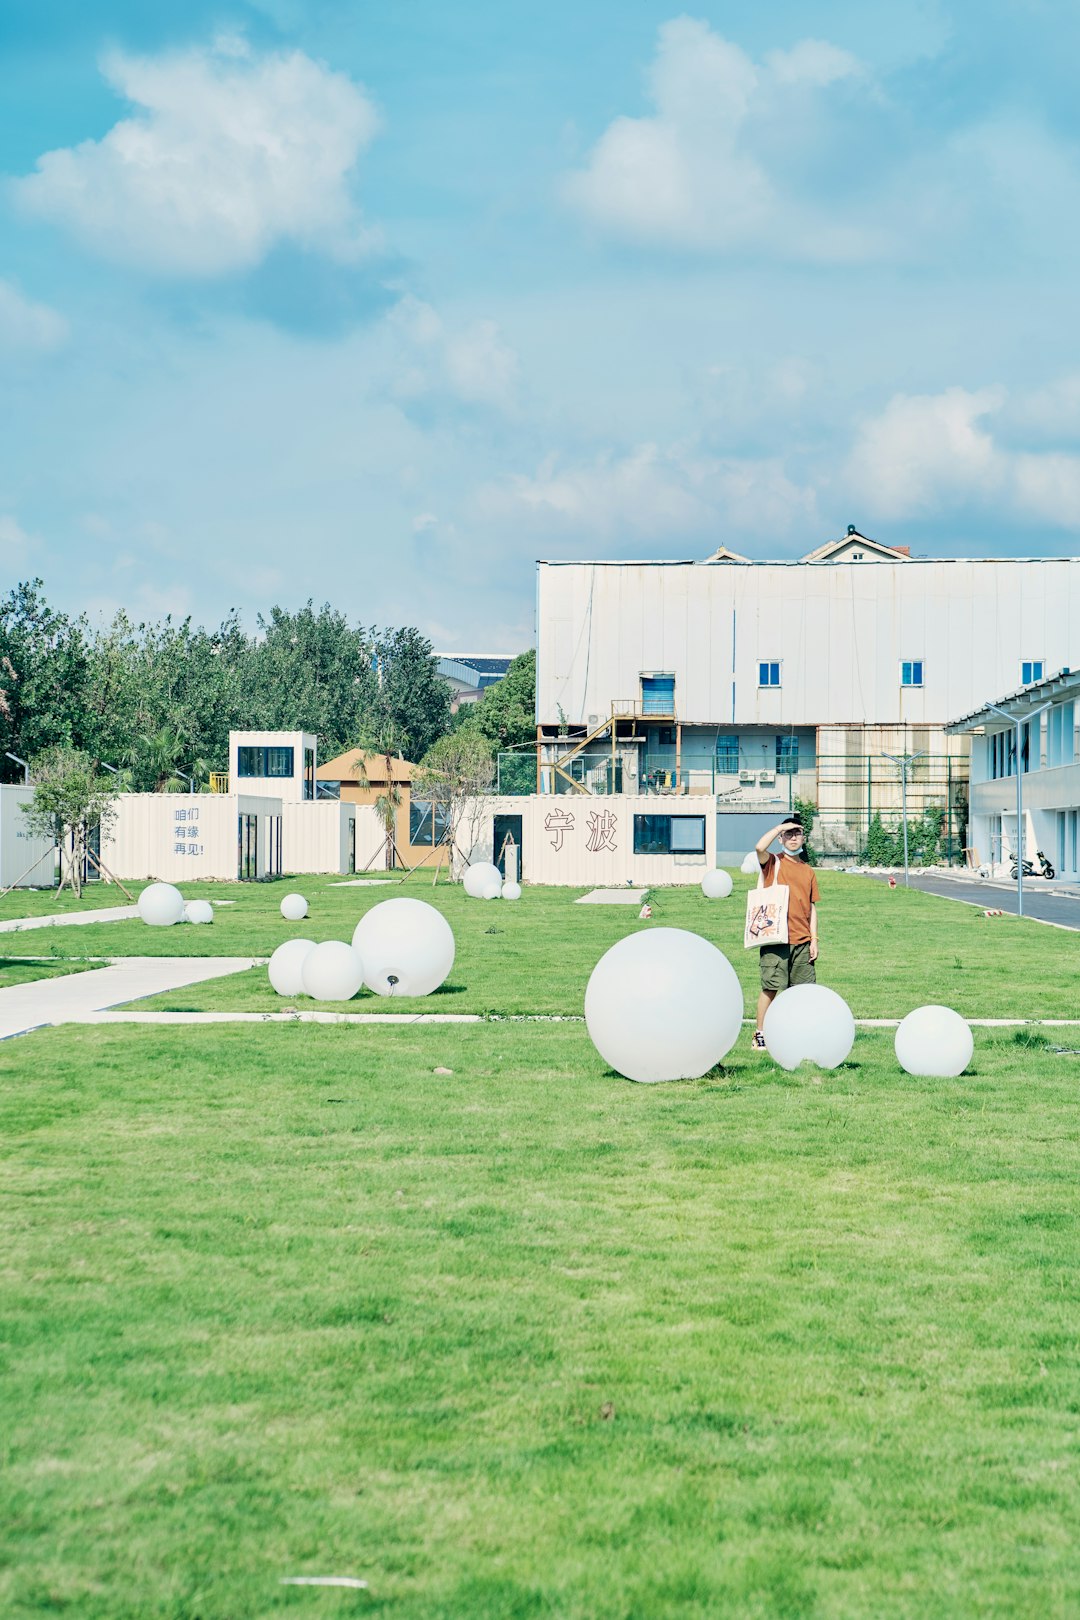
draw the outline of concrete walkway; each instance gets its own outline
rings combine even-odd
[[[0,932],[13,932],[57,926],[78,926],[136,918],[139,914],[136,904],[81,911],[75,913],[6,920],[0,923]]]
[[[255,965],[256,958],[132,958],[114,961],[108,966],[60,977],[29,982],[0,989],[0,1039],[6,1039],[40,1027],[63,1023],[93,1021],[95,1014],[129,1001],[244,971]]]

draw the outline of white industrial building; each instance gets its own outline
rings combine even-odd
[[[970,819],[969,842],[973,861],[989,865],[996,874],[1005,876],[1019,848],[1031,860],[1041,849],[1062,878],[1080,879],[1080,674],[1064,667],[1055,675],[1028,684],[977,708],[951,723],[950,732],[971,735]],[[1017,769],[1020,773],[1023,827],[1018,822]]]
[[[537,751],[534,790],[542,795],[698,797],[721,817],[717,847],[749,847],[739,828],[775,819],[799,798],[817,804],[816,840],[825,855],[857,857],[875,814],[898,819],[900,801],[899,755],[917,755],[907,777],[910,813],[942,817],[942,851],[958,859],[966,837],[969,738],[947,725],[992,692],[1016,688],[1068,663],[1071,625],[1080,620],[1080,558],[921,559],[850,531],[798,561],[755,562],[722,550],[704,561],[540,562],[537,566]]]
[[[198,880],[254,880],[289,873],[348,873],[378,860],[386,838],[373,807],[316,797],[317,738],[304,732],[230,732],[230,773],[214,779],[215,792],[195,794],[120,794],[115,802],[115,812],[101,839],[101,860],[108,871],[122,879],[152,877],[171,882]]]
[[[56,863],[55,846],[49,839],[30,832],[22,809],[33,802],[33,788],[21,785],[0,785],[0,888],[29,887],[49,887],[56,881]]]

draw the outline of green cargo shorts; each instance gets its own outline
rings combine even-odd
[[[816,983],[815,965],[810,958],[810,946],[808,942],[792,945],[775,945],[760,947],[760,964],[761,986],[764,991],[778,992],[795,985]]]

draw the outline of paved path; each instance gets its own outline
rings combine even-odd
[[[986,909],[999,909],[1013,915],[1017,913],[1016,884],[997,880],[966,877],[955,878],[939,873],[913,873],[910,878],[910,887],[945,898],[962,901]],[[1080,930],[1080,893],[1074,888],[1053,888],[1043,880],[1032,878],[1024,882],[1024,917],[1072,930]],[[888,881],[888,874],[864,873],[873,880],[884,883]],[[897,885],[903,887],[903,878],[900,874]]]
[[[68,1022],[93,1021],[93,1015],[128,1001],[247,970],[255,964],[255,958],[132,958],[114,961],[108,966],[60,977],[29,982],[0,989],[0,1040],[40,1027]]]
[[[74,926],[136,918],[139,914],[136,905],[126,905],[82,911],[68,914],[52,915],[6,920],[0,923],[0,932],[14,932],[56,926]]]

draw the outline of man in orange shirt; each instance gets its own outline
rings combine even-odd
[[[765,884],[775,881],[785,884],[790,890],[788,914],[788,943],[784,945],[767,945],[760,948],[761,989],[757,1007],[756,1029],[751,1044],[756,1051],[766,1049],[762,1028],[766,1013],[777,993],[793,985],[817,982],[815,965],[818,954],[817,907],[819,894],[815,871],[807,863],[804,856],[805,835],[801,820],[797,815],[791,815],[761,837],[755,848]],[[769,846],[778,836],[781,844],[780,856],[769,854]]]

